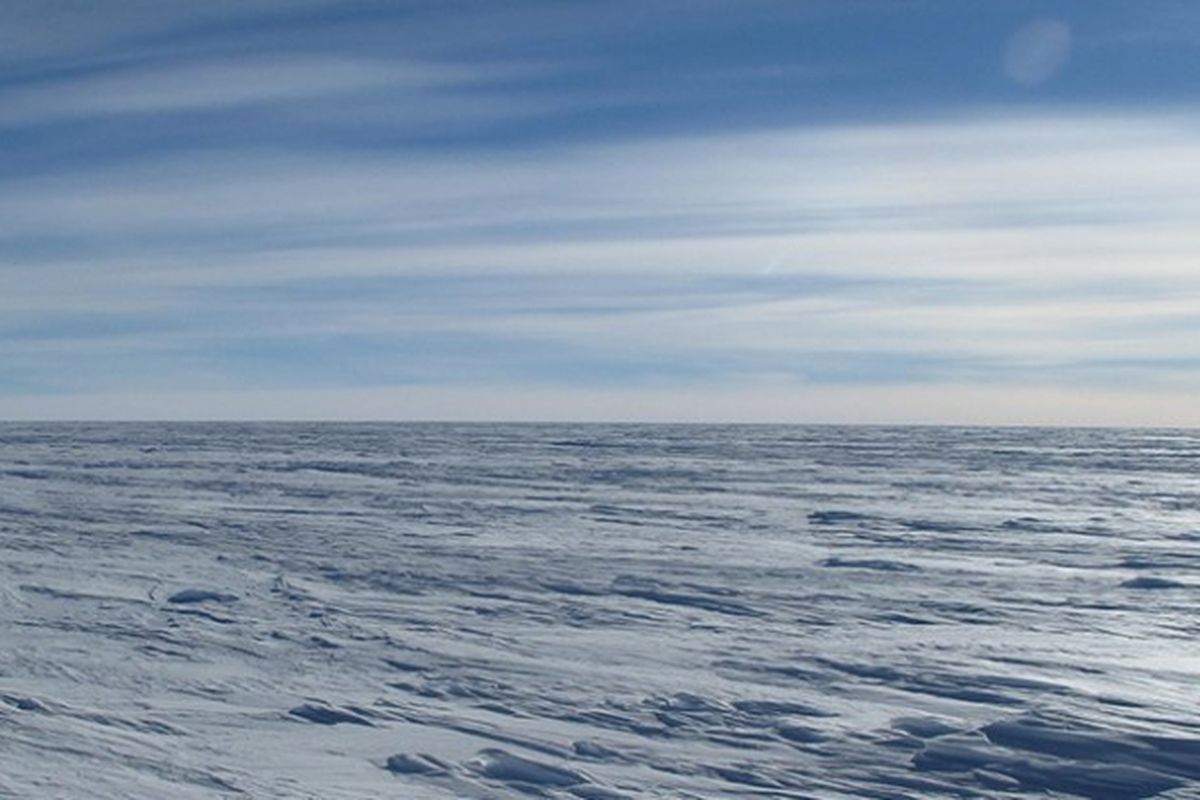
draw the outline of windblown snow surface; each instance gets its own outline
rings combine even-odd
[[[909,428],[497,425],[8,425],[0,427],[0,795],[21,798],[673,798],[1200,797],[1200,432]]]

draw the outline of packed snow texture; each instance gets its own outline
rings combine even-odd
[[[380,425],[8,425],[0,428],[0,797],[45,798],[676,798],[1199,797],[1200,766],[1200,432],[811,427]]]

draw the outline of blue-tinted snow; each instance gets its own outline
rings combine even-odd
[[[1021,796],[1116,798],[1196,796],[1200,768],[1200,433],[1182,431],[1014,430],[803,427],[376,425],[64,425],[0,425],[0,796],[82,798],[662,797],[969,798]]]

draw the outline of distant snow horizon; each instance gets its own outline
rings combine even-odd
[[[580,423],[844,425],[1022,427],[1200,428],[1200,409],[1186,391],[1168,395],[1142,392],[1081,394],[1059,389],[991,392],[972,387],[896,387],[879,396],[860,388],[793,390],[778,389],[748,395],[736,392],[689,393],[675,390],[635,391],[497,389],[490,386],[456,391],[438,387],[354,391],[293,391],[85,396],[90,412],[81,414],[79,397],[0,398],[0,422],[179,422]]]

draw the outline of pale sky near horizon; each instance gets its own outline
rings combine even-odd
[[[953,0],[494,0],[207,2],[5,0],[0,10],[0,419],[525,419],[1200,425],[1200,4],[1186,0],[1061,0],[964,3]]]

